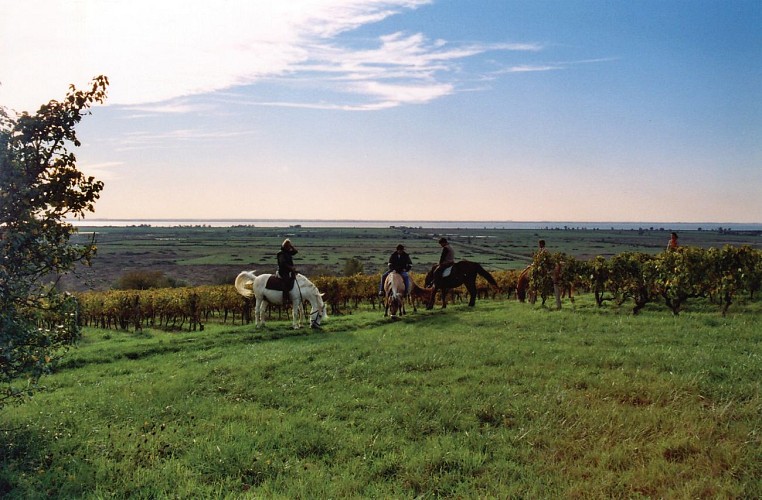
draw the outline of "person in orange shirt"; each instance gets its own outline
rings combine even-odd
[[[674,250],[678,248],[678,236],[676,232],[672,232],[671,235],[670,239],[667,246],[667,250]]]

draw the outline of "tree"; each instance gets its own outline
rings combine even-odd
[[[33,392],[40,376],[50,370],[54,363],[80,335],[77,319],[77,304],[73,297],[56,290],[54,278],[74,269],[77,263],[89,263],[96,250],[94,240],[85,245],[73,245],[69,240],[77,229],[65,221],[67,217],[84,218],[86,212],[94,212],[94,202],[99,198],[103,183],[85,175],[76,168],[76,157],[68,148],[80,146],[74,128],[94,103],[104,102],[108,78],[99,75],[88,90],[80,91],[71,86],[64,101],[51,100],[32,115],[25,112],[17,114],[0,107],[0,406],[18,400]]]
[[[121,290],[143,290],[163,288],[174,288],[178,286],[178,282],[161,271],[134,270],[125,272],[115,283],[115,288]],[[230,282],[226,280],[226,283]]]
[[[343,276],[352,276],[356,274],[362,274],[364,271],[364,266],[362,262],[356,258],[352,258],[346,259],[343,268]]]

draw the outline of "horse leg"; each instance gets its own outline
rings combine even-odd
[[[255,310],[255,328],[259,328],[260,326],[264,327],[264,321],[263,312],[266,306],[266,302],[264,299],[256,301]]]
[[[301,316],[299,307],[298,300],[294,300],[294,297],[292,297],[293,308],[292,313],[293,317],[292,322],[293,329],[299,329],[301,326]]]
[[[474,307],[475,305],[476,298],[477,292],[475,281],[473,282],[466,283],[466,285],[469,295],[469,307]]]

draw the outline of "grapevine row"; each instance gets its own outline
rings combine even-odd
[[[745,293],[751,297],[762,288],[762,251],[746,246],[739,247],[727,246],[721,249],[684,247],[654,255],[628,251],[608,259],[600,256],[585,262],[563,253],[542,252],[535,255],[532,265],[524,273],[527,279],[527,295],[541,298],[543,304],[554,292],[554,286],[566,291],[572,297],[573,292],[593,293],[599,307],[609,300],[619,306],[631,301],[633,313],[637,313],[649,303],[663,303],[676,315],[682,310],[689,299],[701,297],[719,305],[724,315],[738,296]],[[170,329],[186,328],[194,330],[213,320],[223,323],[249,322],[254,302],[238,295],[232,285],[223,285],[143,290],[118,290],[78,293],[80,325],[119,329],[151,327]],[[310,279],[321,290],[334,315],[362,306],[382,307],[377,293],[380,275],[356,275],[348,277],[319,276]],[[513,270],[491,272],[499,286],[498,290],[490,290],[486,282],[479,278],[478,285],[481,297],[508,299],[516,290],[522,272]],[[423,275],[410,273],[413,281],[423,286]],[[271,307],[271,314],[287,315],[288,311]],[[459,289],[453,291],[455,298],[465,292]]]

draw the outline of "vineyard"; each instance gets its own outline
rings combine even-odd
[[[535,255],[533,263],[525,272],[528,282],[527,295],[532,303],[539,298],[542,305],[559,288],[573,303],[576,293],[593,293],[598,306],[602,307],[608,302],[620,307],[630,307],[635,315],[648,304],[662,305],[673,314],[678,315],[690,299],[701,299],[716,305],[723,316],[732,304],[740,300],[752,299],[762,285],[762,251],[748,246],[726,246],[720,249],[685,247],[656,254],[626,252],[607,258],[599,256],[587,261],[562,253],[541,252]],[[142,290],[119,290],[77,293],[79,324],[107,329],[134,329],[151,328],[197,330],[210,321],[235,324],[249,322],[254,302],[240,296],[231,284]],[[349,277],[318,276],[310,278],[324,295],[332,314],[348,313],[354,309],[383,307],[377,294],[380,275],[357,274]],[[491,272],[499,286],[492,290],[481,277],[477,283],[480,299],[503,300],[514,298],[521,271],[502,270]],[[270,317],[281,318],[288,314],[287,310],[271,306]],[[466,290],[456,289],[451,292],[456,301],[464,296]],[[423,285],[423,275],[411,273],[413,282]]]

